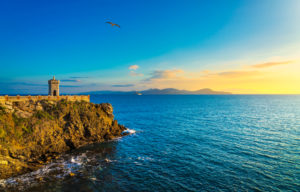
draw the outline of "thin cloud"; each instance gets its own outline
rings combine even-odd
[[[83,86],[70,85],[60,85],[60,87],[81,87]]]
[[[143,76],[143,74],[141,73],[136,72],[136,70],[140,67],[137,65],[131,65],[129,68],[130,72],[130,76]]]
[[[20,82],[16,81],[8,82],[1,82],[0,80],[0,85],[15,86],[48,86],[47,83],[43,84],[32,83],[28,82]]]
[[[65,79],[61,80],[61,82],[81,82],[81,80],[77,79]]]
[[[275,62],[269,62],[258,64],[252,65],[252,67],[257,68],[265,68],[279,65],[283,65],[290,64],[294,62],[293,60],[288,60],[290,61]]]
[[[69,78],[74,79],[84,79],[89,77],[83,76],[73,76]]]
[[[132,70],[136,70],[140,67],[137,65],[132,65],[128,67],[130,68],[128,69]]]
[[[28,82],[9,81],[3,81],[5,82],[0,81],[0,94],[14,94],[12,95],[19,94],[34,94],[47,93],[47,86],[49,86],[45,83],[46,84],[39,84]]]
[[[143,74],[142,73],[138,73],[134,71],[130,71],[130,75],[133,76],[143,76]]]
[[[115,85],[112,85],[112,87],[133,87],[135,85],[133,84],[122,84],[118,85],[119,84]]]
[[[261,74],[257,71],[227,71],[223,72],[217,73],[218,76],[229,77],[244,77],[255,76]]]
[[[157,70],[152,72],[150,78],[146,79],[145,81],[157,80],[172,79],[178,79],[180,74],[181,74],[185,72],[183,70],[179,70],[175,69],[176,70]]]

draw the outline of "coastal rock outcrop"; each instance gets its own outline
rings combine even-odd
[[[123,135],[123,132],[126,128],[118,123],[114,118],[113,113],[113,109],[111,105],[107,103],[101,104],[95,104],[87,102],[71,102],[64,100],[58,101],[54,101],[40,100],[42,101],[10,102],[0,105],[0,179],[6,178],[35,170],[47,163],[52,159],[57,157],[61,153],[92,143],[106,141]]]

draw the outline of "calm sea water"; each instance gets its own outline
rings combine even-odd
[[[116,119],[130,129],[135,130],[135,134],[110,142],[89,146],[66,155],[57,162],[36,173],[42,175],[52,175],[57,179],[45,178],[43,182],[31,181],[30,191],[300,191],[300,96],[207,96],[194,96],[190,95],[178,96],[117,96],[102,95],[90,97],[93,103],[110,102],[113,106]],[[61,167],[76,174],[74,177],[62,176],[56,173],[51,172],[51,167]],[[21,178],[24,180],[32,175]],[[62,172],[58,168],[57,172]]]

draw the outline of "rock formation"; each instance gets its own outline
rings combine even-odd
[[[52,159],[57,157],[61,153],[74,149],[90,143],[101,142],[122,136],[123,132],[126,128],[118,124],[113,115],[113,107],[109,104],[96,104],[85,102],[70,102],[63,100],[55,102],[53,101],[42,100],[40,101],[14,102],[13,103],[7,102],[3,105],[0,105],[0,179],[6,178],[35,170],[48,162]]]

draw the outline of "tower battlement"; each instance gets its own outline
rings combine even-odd
[[[53,76],[53,79],[48,80],[49,89],[48,94],[50,96],[59,96],[59,85],[60,81],[55,79],[55,76]]]

